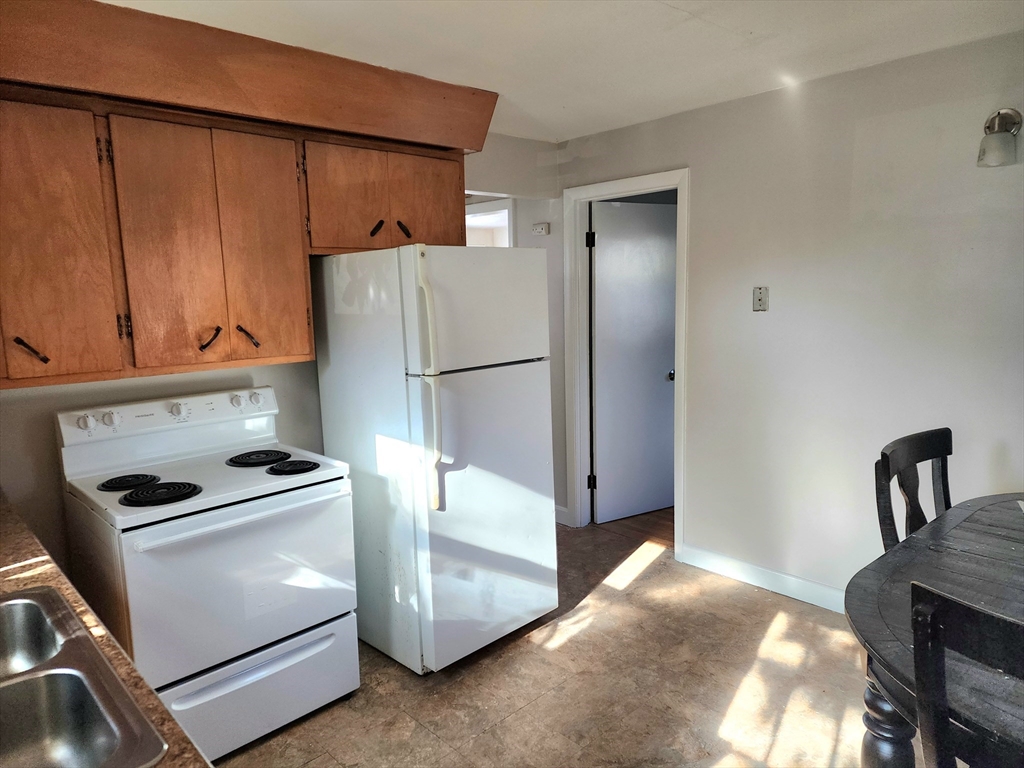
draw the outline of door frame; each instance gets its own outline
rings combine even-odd
[[[677,553],[683,541],[685,448],[686,330],[688,234],[689,212],[689,168],[680,169],[571,188],[563,190],[564,240],[564,331],[565,353],[567,509],[558,522],[580,528],[590,523],[589,494],[587,484],[590,438],[588,381],[589,371],[588,321],[590,310],[588,271],[589,262],[585,239],[588,223],[587,206],[590,202],[672,189],[677,189],[675,347],[676,373],[674,385],[674,495],[675,544]]]

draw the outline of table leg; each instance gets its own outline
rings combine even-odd
[[[912,742],[916,730],[890,703],[881,692],[876,682],[868,675],[864,699],[866,711],[863,717],[863,722],[867,730],[863,738],[861,756],[861,768],[915,768],[915,757]]]

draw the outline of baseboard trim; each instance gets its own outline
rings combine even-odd
[[[570,517],[568,509],[563,506],[555,505],[556,518],[556,522],[560,524],[572,527],[576,527],[577,523],[575,516]]]
[[[675,556],[678,561],[691,565],[790,597],[840,613],[844,613],[844,591],[798,577],[747,563],[724,555],[683,544],[677,548]]]

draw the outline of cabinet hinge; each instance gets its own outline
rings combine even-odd
[[[311,312],[310,308],[307,307],[307,327],[311,326]]]
[[[100,137],[96,137],[96,143],[97,157],[98,161],[102,166],[103,160],[103,152],[102,141]]]
[[[124,316],[125,333],[128,338],[133,338],[133,334],[132,321],[130,315],[126,313]]]
[[[301,167],[299,162],[297,160],[296,165],[296,174],[297,180],[301,180]]]
[[[306,156],[304,151],[301,158],[301,171],[303,175],[307,175]]]
[[[311,228],[309,216],[307,215],[305,218],[305,228],[307,235],[311,235]]]
[[[595,232],[589,230],[586,234],[585,247],[590,248],[594,248],[595,246],[596,237]]]
[[[116,321],[118,337],[120,339],[124,339],[124,331],[122,318],[122,314],[116,314]]]
[[[587,478],[587,488],[591,490],[597,490],[597,480],[596,475],[590,474]]]
[[[109,164],[112,166],[114,161],[112,143],[108,137],[105,141],[106,152],[106,156]]]

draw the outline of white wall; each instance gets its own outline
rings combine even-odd
[[[489,133],[482,152],[467,155],[465,159],[465,181],[467,190],[478,193],[531,198],[557,198],[560,194],[557,177],[558,146],[552,143]]]
[[[550,321],[550,355],[552,382],[552,408],[555,487],[555,504],[563,509],[567,503],[566,470],[565,368],[564,341],[564,281],[563,258],[562,203],[560,198],[552,199],[515,199],[516,245],[520,247],[537,247],[546,249],[548,256],[549,315]],[[533,224],[550,222],[550,235],[534,235],[531,231]]]
[[[881,446],[899,435],[950,425],[955,437],[949,477],[954,500],[1024,488],[1024,165],[982,170],[974,165],[984,121],[998,107],[1024,108],[1024,36],[1017,34],[909,58],[570,142],[562,148],[558,179],[563,188],[684,167],[690,168],[690,207],[684,543],[841,590],[855,571],[882,553],[875,511],[872,468]],[[751,288],[770,287],[770,312],[751,312]]]
[[[53,415],[56,411],[219,390],[268,385],[274,386],[281,412],[277,419],[278,435],[283,443],[322,453],[322,440],[316,362],[295,364],[235,369],[101,382],[0,391],[0,483],[9,500],[59,563],[64,564],[65,548],[59,459]]]

